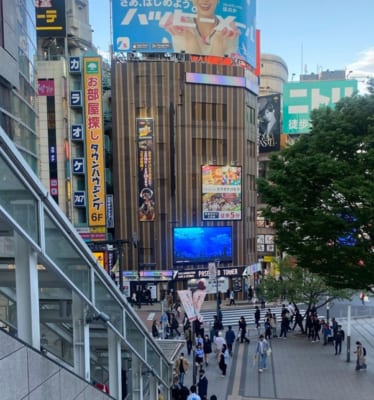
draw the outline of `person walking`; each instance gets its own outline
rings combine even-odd
[[[230,301],[229,305],[235,305],[235,294],[233,290],[231,290],[230,293]]]
[[[345,336],[344,330],[343,332],[341,325],[338,325],[338,329],[336,333],[335,340],[335,355],[341,354],[342,341],[343,343]]]
[[[294,324],[292,330],[293,330],[293,332],[298,325],[300,329],[302,334],[306,333],[305,332],[302,322],[303,320],[303,318],[298,308],[296,307],[295,311]]]
[[[181,335],[178,329],[179,327],[179,323],[174,313],[171,314],[170,332],[172,338],[174,335],[174,330],[179,338],[180,334]]]
[[[287,337],[288,327],[289,325],[288,318],[286,314],[284,314],[281,318],[281,322],[280,337],[279,335],[280,339],[283,335],[284,339],[288,338]]]
[[[196,366],[202,368],[202,367],[204,360],[204,353],[203,344],[202,344],[199,342],[198,342],[195,349],[195,358]]]
[[[218,365],[222,373],[222,377],[224,377],[226,376],[228,361],[229,363],[229,353],[226,344],[223,344],[221,351],[219,354],[218,360]]]
[[[258,306],[255,306],[255,311],[254,316],[256,328],[259,330],[260,326],[260,310]]]
[[[233,344],[235,341],[235,334],[233,330],[231,325],[229,325],[225,335],[225,338],[227,346],[230,356],[232,355]]]
[[[213,353],[212,352],[212,343],[210,339],[208,334],[205,334],[203,344],[204,355],[205,365],[208,366],[208,362],[209,354]],[[200,392],[199,393],[200,395]]]
[[[240,341],[242,344],[245,340],[246,344],[250,342],[248,338],[246,337],[247,331],[247,324],[244,316],[241,316],[238,323],[239,327],[240,335]]]
[[[257,343],[255,351],[255,357],[257,358],[258,364],[258,371],[261,372],[266,368],[267,355],[270,348],[270,347],[267,341],[265,340],[263,335],[261,334]]]
[[[183,352],[179,355],[181,356],[176,360],[175,365],[175,370],[178,376],[178,381],[179,385],[183,386],[184,380],[185,375],[189,367],[189,363],[187,359],[184,357],[184,353]]]
[[[201,398],[201,400],[207,400],[208,386],[208,380],[203,369],[200,369],[199,374],[199,380],[197,384],[198,392],[198,393]]]
[[[367,366],[366,364],[366,360],[365,355],[366,357],[366,351],[361,342],[360,341],[356,341],[356,351],[354,352],[356,355],[356,365],[355,370],[358,371],[362,369],[366,370]]]
[[[153,320],[152,327],[152,335],[154,338],[158,338],[159,336],[159,329],[157,324],[157,320]]]

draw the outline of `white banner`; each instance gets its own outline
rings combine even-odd
[[[186,313],[190,321],[197,319],[201,321],[202,319],[200,312],[203,303],[206,295],[206,290],[196,289],[192,295],[192,290],[188,289],[186,290],[178,290],[177,292]]]

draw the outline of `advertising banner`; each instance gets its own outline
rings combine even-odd
[[[203,282],[201,282],[203,289],[197,288],[192,294],[192,291],[188,289],[186,290],[178,290],[177,292],[178,294],[184,309],[190,321],[197,320],[195,319],[202,320],[200,313],[201,308],[206,296],[206,288]]]
[[[274,95],[261,96],[258,101],[259,108],[258,112],[259,118],[259,152],[262,153],[277,151],[280,149],[280,127],[281,123],[280,106],[281,99],[279,94],[272,94]]]
[[[36,22],[36,30],[38,36],[49,37],[66,37],[66,23],[65,0],[51,0],[45,1],[39,0],[35,0]]]
[[[103,123],[102,100],[101,57],[86,57],[83,59],[84,77],[84,94],[85,116],[86,163],[87,179],[88,220],[88,226],[106,226],[105,180],[104,150],[103,139]]]
[[[124,0],[112,0],[113,32],[113,52],[178,53],[226,57],[243,60],[252,66],[256,67],[256,28],[255,24],[256,12],[256,0],[207,0],[203,2],[195,0],[171,1],[145,0],[136,1]]]
[[[358,84],[357,80],[349,80],[335,81],[332,80],[328,81],[319,81],[289,82],[284,84],[283,99],[283,133],[288,134],[292,134],[309,133],[311,128],[310,117],[310,113],[313,109],[317,109],[321,106],[327,106],[332,107],[342,98],[351,96],[357,92]]]
[[[222,166],[206,165],[202,167],[202,220],[241,220],[242,216],[241,179],[241,167],[233,166]]]
[[[138,142],[138,174],[139,206],[138,213],[139,221],[154,221],[155,219],[154,183],[153,170],[153,157],[154,135],[154,122],[152,118],[138,118],[136,121],[136,134]]]

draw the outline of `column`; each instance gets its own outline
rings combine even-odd
[[[15,243],[16,286],[17,318],[17,336],[34,348],[40,349],[40,324],[39,301],[38,270],[37,272],[37,254],[22,237],[15,233],[14,237]]]
[[[121,361],[122,363],[121,354],[121,344],[120,339],[109,327],[108,332],[108,353],[109,361],[108,359],[109,369],[109,387],[110,395],[117,399],[122,399],[121,372]]]

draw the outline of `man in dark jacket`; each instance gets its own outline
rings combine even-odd
[[[254,315],[256,327],[257,329],[260,328],[260,322],[259,324],[260,318],[260,311],[258,306],[255,307],[255,311]]]
[[[340,354],[341,354],[341,350],[342,342],[344,341],[345,335],[344,331],[342,329],[341,325],[338,325],[338,328],[336,332],[335,341],[335,355]]]
[[[235,334],[233,330],[231,325],[229,325],[225,335],[225,338],[228,349],[230,355],[232,355],[232,352],[233,344],[235,341]]]
[[[198,393],[201,398],[201,400],[207,400],[208,384],[208,380],[206,376],[205,375],[205,371],[202,369],[200,369],[199,374],[199,380],[197,384],[198,388]]]

